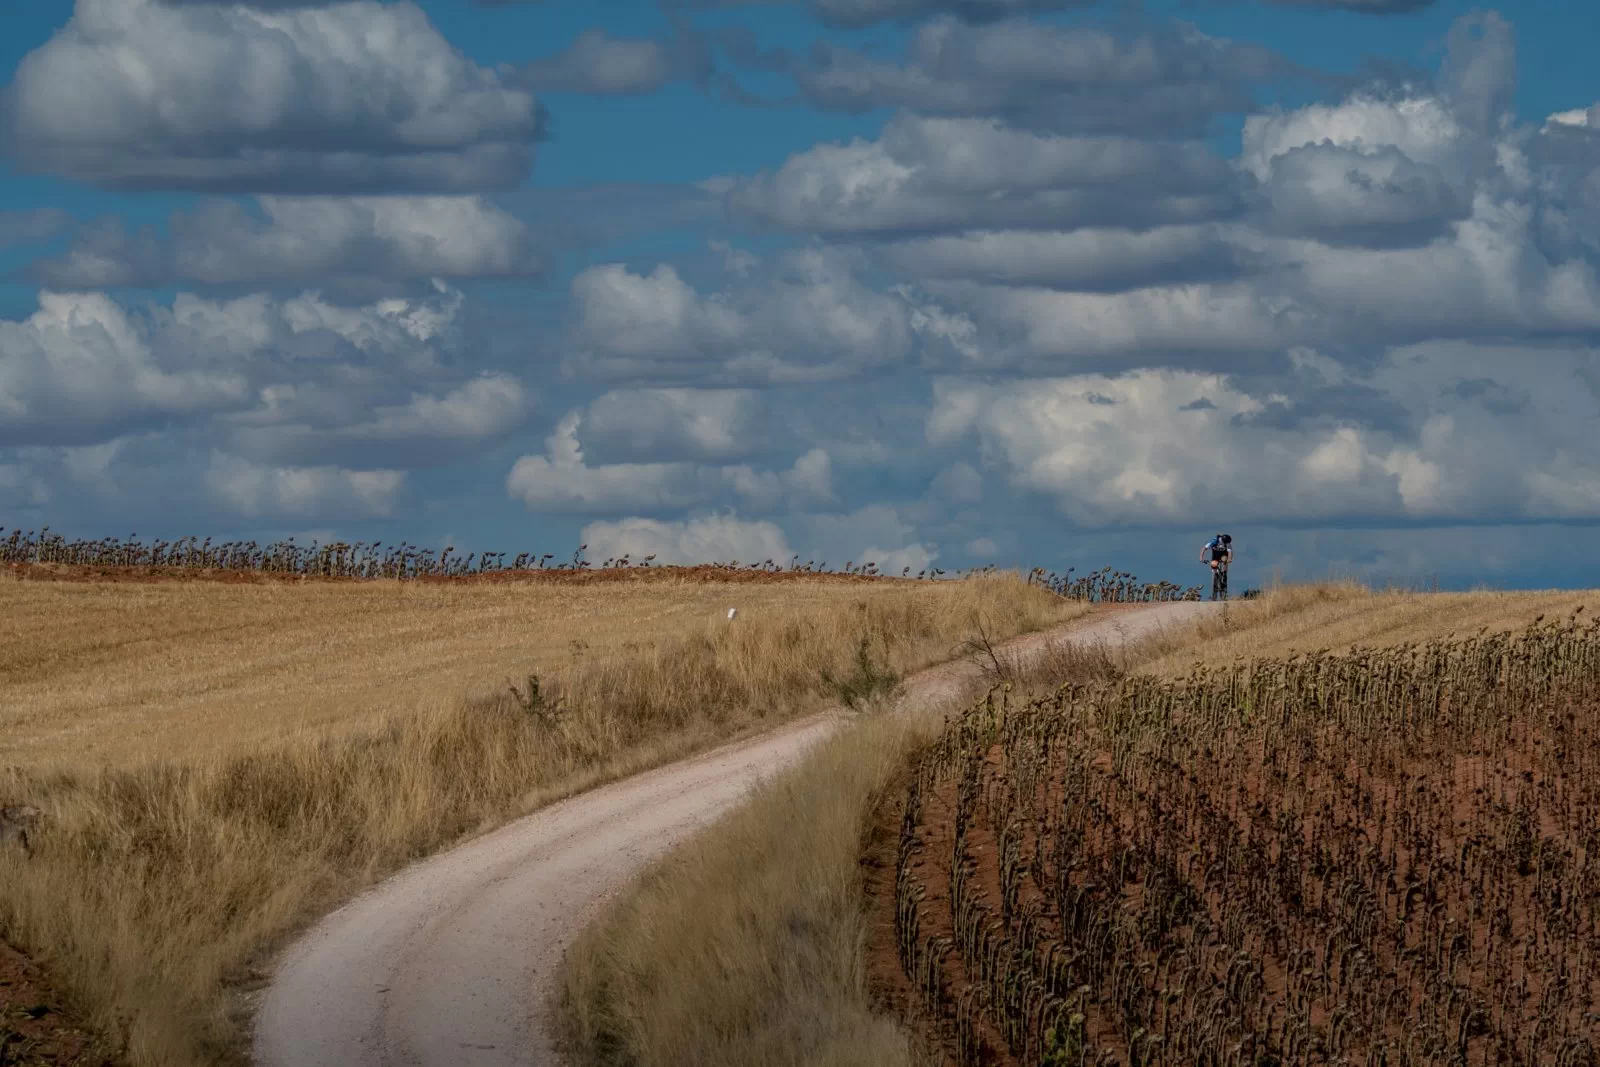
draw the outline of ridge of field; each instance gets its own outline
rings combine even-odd
[[[1151,674],[1170,675],[1188,672],[1197,661],[1215,665],[1243,658],[1326,650],[1339,651],[1358,645],[1398,645],[1445,636],[1522,628],[1539,616],[1565,615],[1580,606],[1597,604],[1595,590],[1509,591],[1442,593],[1371,591],[1354,581],[1301,586],[1286,586],[1259,600],[1231,604],[1225,615],[1206,621],[1170,649],[1158,642],[1148,646],[1138,669]]]
[[[614,580],[676,572],[707,580],[820,576],[864,578],[892,577],[871,560],[849,560],[841,567],[829,568],[827,559],[801,562],[797,553],[787,563],[773,559],[742,564],[736,561],[653,567],[654,553],[633,561],[628,554],[595,562],[584,557],[587,543],[554,564],[555,555],[521,551],[507,562],[508,552],[457,553],[453,545],[439,550],[402,542],[342,542],[296,544],[293,537],[263,545],[255,541],[226,541],[188,536],[170,540],[108,537],[69,539],[46,526],[38,530],[14,529],[0,541],[0,563],[16,576],[76,580],[160,580],[195,577],[218,581],[272,581],[312,579],[440,581],[445,580]],[[1108,567],[1075,575],[1076,567],[1060,573],[1038,566],[1027,572],[1024,580],[1074,600],[1199,600],[1201,586],[1182,587],[1172,582],[1140,583],[1134,574]],[[915,575],[916,579],[983,577],[1000,573],[994,563],[954,573],[927,565]],[[901,578],[912,577],[910,565],[902,568]]]
[[[920,1061],[920,1040],[896,1023],[869,974],[867,954],[873,945],[867,882],[891,871],[898,821],[886,801],[916,754],[938,737],[947,708],[926,708],[866,721],[820,747],[815,757],[759,792],[752,802],[658,865],[634,890],[618,899],[572,946],[562,980],[560,1015],[567,1055],[576,1067],[663,1067],[688,1061],[713,1067],[755,1062],[813,1067],[907,1067]],[[1520,628],[1537,618],[1600,606],[1596,591],[1441,593],[1372,592],[1353,582],[1276,588],[1259,600],[1230,605],[1223,615],[1175,630],[1115,657],[1063,657],[1053,664],[1058,676],[1017,678],[1024,690],[1045,691],[1061,680],[1109,670],[1182,675],[1198,662],[1230,664],[1240,657],[1412,642],[1426,637]]]
[[[33,956],[86,1022],[119,1046],[130,1062],[168,1067],[244,1061],[251,989],[260,985],[270,953],[307,922],[403,864],[574,792],[738,738],[819,706],[830,694],[822,672],[848,678],[865,638],[877,668],[901,672],[946,658],[979,616],[1006,635],[1044,627],[1089,609],[1012,575],[925,582],[817,577],[768,582],[675,581],[654,576],[642,582],[310,581],[288,583],[0,581],[0,806],[25,802],[44,810],[29,852],[0,846],[0,936]]]

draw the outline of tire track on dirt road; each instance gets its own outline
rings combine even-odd
[[[836,710],[807,717],[782,728],[571,797],[411,866],[324,918],[283,954],[255,1019],[254,1058],[261,1067],[547,1067],[560,1063],[543,1022],[543,1011],[566,946],[610,897],[628,886],[650,863],[737,804],[758,779],[789,768],[847,719]],[[1197,618],[1215,604],[1182,602],[1119,610],[1101,619],[1019,637],[1000,647],[1025,662],[1055,643],[1121,645]],[[906,680],[904,704],[936,705],[961,697],[981,675],[972,662],[953,661],[912,675]]]

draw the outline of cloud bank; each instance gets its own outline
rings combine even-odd
[[[382,4],[368,0],[317,7],[169,4],[148,0],[79,0],[64,29],[23,59],[0,99],[0,131],[11,156],[29,169],[117,188],[316,193],[383,191],[463,192],[512,187],[526,176],[541,120],[532,95],[468,59],[435,31],[422,9],[411,3]]]
[[[1269,48],[1155,20],[1039,19],[1073,3],[815,0],[819,43],[807,52],[741,34],[759,5],[739,2],[697,30],[686,5],[661,39],[596,26],[557,50],[492,69],[459,52],[412,3],[229,4],[80,1],[68,26],[25,58],[3,95],[5,148],[19,166],[100,186],[198,192],[154,227],[45,209],[0,213],[0,245],[43,290],[0,324],[0,505],[23,516],[195,515],[239,525],[432,530],[471,514],[509,538],[588,540],[591,558],[876,561],[886,571],[991,562],[1088,567],[1111,561],[1160,573],[1194,556],[1196,530],[1234,529],[1246,567],[1389,574],[1436,565],[1464,576],[1528,571],[1501,542],[1519,536],[1575,575],[1586,558],[1573,531],[1600,517],[1600,105],[1577,99],[1551,116],[1516,116],[1516,41],[1508,18],[1486,11],[1456,20],[1437,77],[1400,76],[1341,90]],[[526,177],[541,118],[534,92],[639,97],[626,106],[669,108],[670,84],[712,87],[722,60],[788,87],[813,120],[884,113],[883,121],[732,167],[708,158],[703,181],[501,191]],[[1425,3],[1283,0],[1309,29],[1334,10],[1399,18]],[[1310,79],[1321,93],[1300,106],[1272,106],[1276,89]],[[726,96],[679,93],[710,113]],[[826,29],[872,26],[883,41]],[[182,61],[154,62],[176,40]]]

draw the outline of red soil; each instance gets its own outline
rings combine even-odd
[[[1232,1011],[1282,1019],[1286,1003],[1299,997],[1313,1034],[1300,1062],[1338,1062],[1332,1050],[1338,1008],[1388,988],[1346,1038],[1343,1054],[1356,1063],[1374,1041],[1396,1046],[1437,1009],[1432,999],[1459,996],[1482,1014],[1453,1021],[1468,1064],[1504,1062],[1540,1031],[1539,1011],[1600,1045],[1600,979],[1585,943],[1595,932],[1594,886],[1585,879],[1595,847],[1593,770],[1573,751],[1589,731],[1580,725],[1555,735],[1517,728],[1493,751],[1358,750],[1339,740],[1317,758],[1308,751],[1269,754],[1259,742],[1206,750],[1195,777],[1175,763],[1131,779],[1117,779],[1103,753],[1092,762],[1090,791],[1105,818],[1078,843],[1086,867],[1073,878],[1106,885],[1123,844],[1158,847],[1174,860],[1202,913],[1226,932],[1228,913],[1260,919],[1237,934],[1231,949],[1215,933],[1194,942],[1208,958],[1198,983],[1208,993],[1225,985],[1224,968],[1241,951],[1258,962],[1257,990]],[[895,858],[909,777],[890,793],[871,826],[863,868],[870,922],[867,958],[872,992],[948,1063],[1020,1065],[987,1011],[980,1011],[963,1061],[952,1009],[977,984],[957,950],[943,962],[941,1017],[930,1018],[897,956]],[[914,879],[926,893],[919,907],[921,936],[952,935],[950,872],[958,775],[923,793]],[[1002,914],[1000,848],[987,816],[967,823],[972,889],[997,919]],[[1062,809],[1059,760],[1025,821],[1023,857],[1050,855],[1033,820]],[[1087,1037],[1127,1063],[1117,1015],[1093,993],[1085,1007]],[[1208,880],[1219,828],[1240,834],[1259,864]],[[1016,910],[1045,903],[1042,944],[1063,940],[1037,869],[1023,879]],[[1109,909],[1139,915],[1150,878],[1135,875],[1106,900]],[[1015,773],[998,744],[983,763],[984,787],[1002,789]],[[1160,981],[1154,946],[1137,951],[1150,981]],[[1547,1031],[1532,1062],[1555,1063],[1552,1031]],[[1342,897],[1358,881],[1370,891],[1358,908]],[[1447,970],[1437,937],[1459,937]],[[1367,918],[1376,931],[1368,941],[1355,933]],[[1383,931],[1407,930],[1397,945]],[[1018,936],[1015,920],[1000,936]]]
[[[36,964],[0,940],[0,1065],[7,1067],[113,1067],[117,1063],[83,1027],[44,980]]]

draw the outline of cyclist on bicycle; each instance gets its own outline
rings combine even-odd
[[[1200,561],[1208,563],[1214,573],[1212,587],[1212,600],[1227,600],[1227,571],[1233,555],[1231,534],[1219,533],[1205,544],[1200,555]]]

